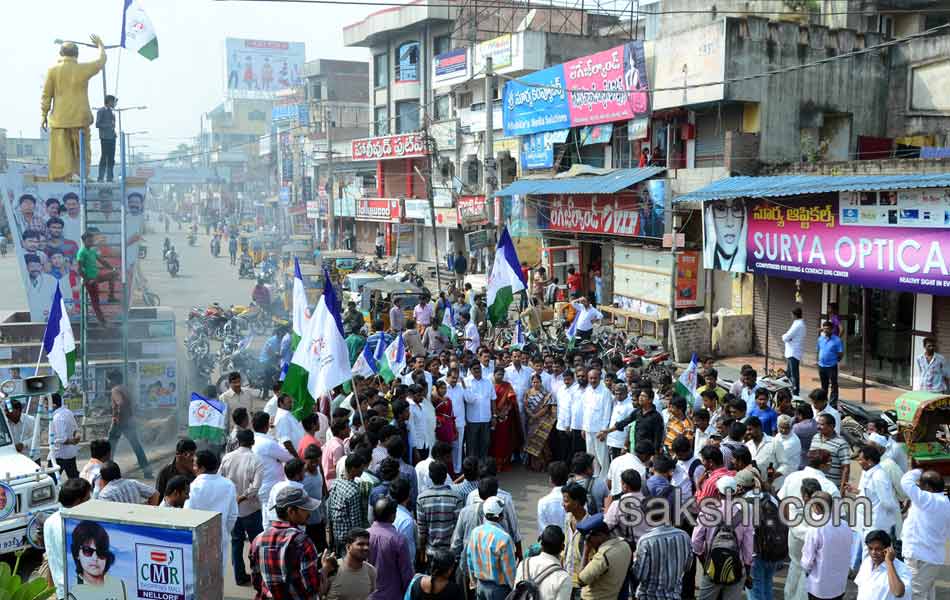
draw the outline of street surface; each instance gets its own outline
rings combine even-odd
[[[163,305],[175,310],[179,346],[186,335],[185,321],[191,307],[217,301],[224,306],[249,303],[253,280],[237,278],[238,266],[231,266],[225,247],[220,258],[211,257],[209,247],[209,237],[199,233],[197,246],[188,246],[185,231],[178,231],[174,228],[168,235],[181,257],[181,273],[174,279],[167,272],[161,257],[161,249],[165,234],[162,228],[147,235],[148,254],[142,266],[151,290],[159,295]],[[501,487],[512,494],[516,505],[525,548],[537,538],[537,500],[551,490],[546,475],[515,466],[514,470],[500,475]],[[0,260],[0,286],[8,292],[0,296],[0,310],[23,310],[27,303],[15,261],[11,253]],[[177,436],[152,436],[146,431],[140,431],[144,447],[156,472],[172,457]],[[227,563],[224,600],[253,598],[253,588],[235,586],[229,557],[223,557]],[[127,444],[121,440],[117,458],[125,476],[142,479],[142,475]],[[21,571],[28,572],[37,566],[42,557],[38,552],[28,552],[21,564]],[[946,568],[939,587],[938,597],[950,598],[950,568]],[[179,347],[180,374],[184,377],[190,376],[184,349]],[[775,577],[775,599],[781,600],[785,569]],[[186,393],[203,389],[204,384],[196,388],[194,383],[180,379],[180,386]],[[861,468],[854,462],[852,466],[853,484],[857,484]],[[852,600],[856,597],[856,588],[850,583],[845,599]],[[79,465],[83,464],[88,457],[88,451],[80,452]]]

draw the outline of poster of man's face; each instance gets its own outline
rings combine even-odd
[[[746,272],[746,240],[748,227],[746,206],[743,199],[708,201],[704,207],[704,268],[736,272]]]
[[[144,201],[142,195],[138,193],[133,193],[128,195],[127,203],[127,207],[130,215],[137,216],[142,214]]]

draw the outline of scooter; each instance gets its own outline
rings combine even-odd
[[[188,242],[190,246],[196,246],[197,238],[197,234],[193,232],[192,232],[188,234]]]
[[[172,247],[167,255],[166,266],[169,273],[172,277],[177,277],[179,272],[180,268],[179,258],[176,251]]]
[[[254,279],[255,275],[252,258],[248,255],[242,255],[239,267],[239,279],[249,278],[250,279]]]

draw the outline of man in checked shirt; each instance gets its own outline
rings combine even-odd
[[[310,513],[319,507],[319,501],[313,499],[300,488],[287,487],[277,495],[275,508],[278,520],[272,522],[269,528],[257,537],[251,545],[250,556],[253,585],[256,591],[255,600],[309,600],[318,596],[321,583],[327,580],[327,575],[336,567],[335,562],[325,555],[322,566],[315,546],[301,528],[307,523]]]

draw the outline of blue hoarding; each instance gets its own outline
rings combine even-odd
[[[565,82],[563,64],[524,76],[520,81],[508,81],[504,89],[503,112],[504,132],[506,136],[522,135],[570,127],[570,115],[567,94],[564,90]]]
[[[521,160],[522,168],[529,169],[543,169],[553,167],[553,160],[554,154],[553,147],[554,143],[565,143],[569,129],[557,130],[558,131],[536,133],[522,137],[521,148]]]

